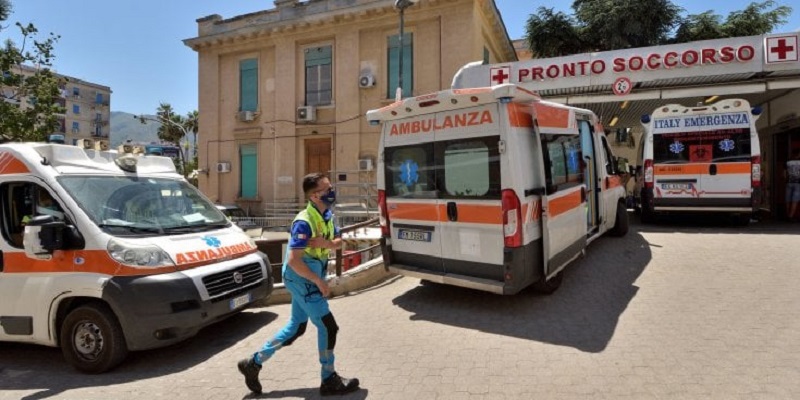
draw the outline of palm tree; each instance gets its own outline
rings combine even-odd
[[[196,166],[198,157],[197,150],[198,143],[197,142],[197,136],[199,129],[199,114],[197,110],[193,110],[188,113],[185,118],[184,126],[188,132],[192,132],[193,136],[193,140],[192,159]]]
[[[170,103],[160,103],[156,113],[158,121],[162,123],[158,130],[158,136],[160,140],[179,146],[181,140],[185,135],[184,121],[182,116],[177,114],[176,115]]]
[[[0,0],[0,21],[4,21],[10,16],[12,9],[11,4],[9,0]],[[0,26],[0,30],[2,30],[2,26]]]

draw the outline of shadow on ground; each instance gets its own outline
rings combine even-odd
[[[760,220],[752,219],[748,225],[744,226],[737,224],[730,216],[722,214],[698,214],[678,213],[658,215],[653,223],[644,224],[640,222],[640,216],[632,212],[630,216],[632,222],[635,221],[637,230],[641,232],[673,232],[705,234],[711,233],[728,234],[751,234],[755,233],[774,234],[800,234],[800,223],[787,221],[766,219]]]
[[[651,259],[650,246],[642,236],[632,229],[627,236],[620,238],[602,237],[588,246],[586,257],[575,261],[566,268],[563,284],[554,294],[548,296],[536,294],[529,288],[514,296],[502,296],[475,290],[429,283],[424,283],[395,298],[394,304],[412,313],[411,320],[423,320],[503,335],[571,347],[587,352],[599,352],[605,349],[613,335],[620,317],[638,291],[634,283]]]
[[[202,329],[195,337],[166,348],[130,353],[125,361],[112,371],[98,375],[86,375],[75,370],[64,361],[60,349],[42,346],[0,342],[0,391],[11,390],[41,390],[22,399],[31,400],[58,397],[60,393],[76,388],[99,387],[129,382],[156,377],[166,376],[189,369],[202,363],[260,329],[277,318],[276,314],[266,311],[241,313]]]
[[[244,399],[276,399],[289,398],[308,399],[306,400],[324,398],[320,395],[318,386],[312,388],[308,388],[279,391],[273,391],[257,395],[252,393],[242,398]],[[358,400],[363,400],[367,398],[369,393],[367,389],[362,388],[354,392],[340,396],[333,396],[331,397],[337,399]]]

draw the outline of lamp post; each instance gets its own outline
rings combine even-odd
[[[394,6],[399,12],[400,21],[399,30],[399,64],[398,87],[396,91],[396,101],[402,101],[403,74],[403,70],[404,48],[403,44],[404,32],[404,13],[405,9],[417,3],[420,0],[396,0]]]
[[[142,115],[134,115],[133,118],[138,119],[142,124],[146,124],[146,121],[150,121],[157,122],[163,124],[167,124],[179,128],[182,132],[184,137],[188,141],[188,132],[185,126],[168,118],[165,118],[161,116],[157,116],[157,118],[152,118]],[[183,173],[186,177],[187,174],[185,161],[187,157],[180,144],[181,143],[176,144],[181,154],[181,158],[180,162]],[[187,147],[186,152],[188,152],[188,142],[187,143]]]

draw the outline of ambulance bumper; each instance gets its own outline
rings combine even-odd
[[[273,278],[271,274],[271,268],[261,265],[262,274],[260,278],[242,285],[234,290],[210,299],[202,299],[194,280],[182,272],[142,277],[116,277],[111,279],[104,289],[103,297],[113,309],[118,318],[124,333],[129,350],[144,350],[167,346],[194,336],[202,328],[237,313],[258,301],[268,298],[273,289]]]

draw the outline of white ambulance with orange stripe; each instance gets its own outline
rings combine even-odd
[[[617,171],[617,164],[597,118],[591,111],[542,101],[536,94],[515,85],[507,84],[488,88],[454,89],[407,99],[366,114],[372,124],[382,124],[378,165],[378,184],[384,261],[389,270],[425,280],[483,290],[500,294],[514,294],[533,283],[543,292],[552,292],[560,285],[563,268],[583,252],[588,243],[609,230],[624,236],[628,228],[624,189]]]
[[[657,109],[650,115],[642,116],[644,134],[640,144],[637,164],[640,168],[637,174],[634,195],[637,211],[641,212],[642,222],[653,222],[657,215],[678,212],[703,213],[727,213],[742,225],[746,225],[760,204],[761,172],[761,161],[759,139],[755,124],[761,111],[742,99],[726,99],[713,104],[690,107],[674,104],[666,105]]]
[[[120,152],[56,144],[20,143],[0,145],[0,320],[0,340],[61,347],[67,361],[81,371],[98,374],[122,362],[128,351],[162,347],[193,336],[203,327],[239,311],[251,303],[269,296],[274,285],[269,262],[247,235],[234,225],[206,198],[177,173],[170,158],[135,154],[137,149],[125,145]]]

